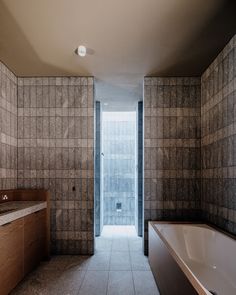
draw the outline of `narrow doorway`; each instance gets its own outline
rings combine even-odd
[[[142,173],[142,119],[142,104],[139,103],[134,109],[128,111],[110,110],[103,110],[100,102],[96,102],[96,143],[95,166],[95,235],[100,236],[102,232],[107,233],[116,230],[120,232],[130,233],[142,236],[142,179],[141,171]]]
[[[102,172],[101,176],[102,186],[102,194],[101,198],[102,206],[103,226],[110,225],[135,225],[135,201],[137,185],[136,184],[136,167],[137,163],[136,146],[136,112],[113,112],[102,112]]]

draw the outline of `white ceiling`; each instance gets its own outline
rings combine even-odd
[[[208,0],[67,0],[0,0],[0,59],[4,62],[19,76],[77,75],[90,75],[95,76],[97,82],[96,89],[97,98],[107,100],[133,101],[142,98],[142,80],[145,75],[199,75],[206,66],[219,51],[235,30],[235,23],[232,10],[236,1]],[[88,46],[90,53],[85,58],[81,58],[74,54],[75,48],[81,44]]]

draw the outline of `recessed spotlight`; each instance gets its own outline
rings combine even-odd
[[[76,54],[82,57],[85,57],[87,52],[86,47],[84,45],[80,45],[75,51]]]
[[[107,104],[109,103],[104,103],[105,106],[109,105]]]

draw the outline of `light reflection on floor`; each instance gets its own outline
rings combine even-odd
[[[42,263],[36,270],[26,277],[24,281],[10,294],[14,295],[63,295],[159,295],[152,273],[151,273],[147,258],[143,255],[142,246],[142,238],[136,236],[135,228],[131,226],[105,226],[100,237],[96,238],[95,249],[95,254],[92,256],[73,256],[69,255],[59,256],[55,256],[48,262]]]

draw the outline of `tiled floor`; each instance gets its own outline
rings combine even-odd
[[[102,236],[96,239],[96,251],[95,255],[91,257],[85,256],[55,256],[48,262],[42,264],[21,283],[11,294],[18,295],[99,295],[159,295],[157,288],[146,257],[142,254],[142,239],[136,236],[136,233],[133,227],[115,226],[106,226],[102,232]]]

